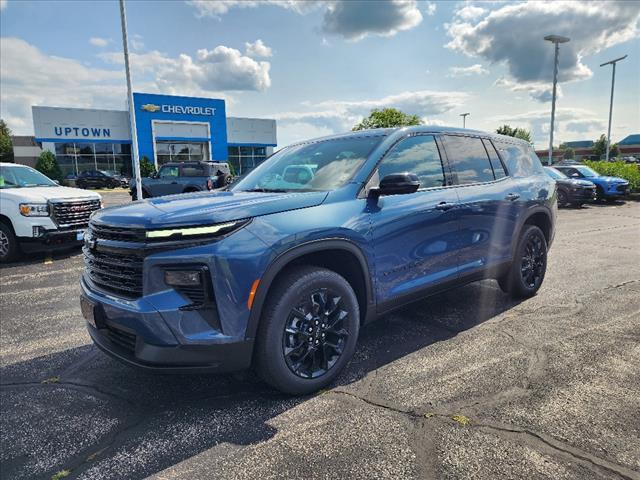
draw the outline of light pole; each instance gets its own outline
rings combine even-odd
[[[132,141],[132,149],[134,173],[136,182],[136,195],[138,200],[142,199],[142,183],[140,171],[139,154],[138,150],[137,133],[132,90],[129,62],[128,41],[126,17],[124,0],[119,0],[122,32],[125,69],[127,85],[127,95],[128,101],[130,122]]]
[[[545,40],[552,42],[555,46],[554,71],[553,83],[552,104],[549,147],[548,158],[548,165],[552,165],[553,143],[554,124],[557,82],[558,64],[559,44],[569,42],[570,38],[557,35],[549,35],[544,37]]]
[[[600,65],[602,67],[611,64],[613,68],[612,69],[612,81],[611,88],[610,105],[608,127],[607,139],[606,150],[606,161],[608,162],[609,158],[610,146],[611,131],[612,115],[613,102],[615,79],[616,63],[626,58],[627,54],[622,57],[620,57]]]
[[[459,115],[463,117],[463,128],[466,128],[466,117],[471,114],[469,113],[464,113]]]

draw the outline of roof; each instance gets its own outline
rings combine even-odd
[[[26,147],[39,146],[36,141],[34,136],[11,136],[12,143],[15,148],[15,146],[22,147]]]
[[[583,140],[579,141],[575,141],[563,142],[564,147],[579,148],[589,148],[594,146],[594,141],[590,140]]]
[[[619,145],[640,145],[640,134],[631,134],[626,137],[622,140],[617,143]]]
[[[512,143],[521,143],[529,145],[529,143],[521,139],[514,137],[502,135],[491,132],[451,127],[427,125],[419,125],[415,126],[388,128],[383,128],[360,130],[331,135],[307,140],[295,143],[298,145],[308,143],[352,137],[387,136],[401,132],[406,133],[430,133],[435,134],[444,133],[464,135],[478,135]]]

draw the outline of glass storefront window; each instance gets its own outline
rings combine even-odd
[[[109,143],[98,143],[94,144],[94,146],[95,151],[96,155],[101,154],[112,154],[113,152],[113,144]]]
[[[200,161],[209,159],[208,150],[208,144],[204,142],[185,142],[157,141],[155,145],[155,152],[158,163],[160,165],[170,162]]]
[[[266,147],[260,146],[228,146],[228,160],[236,175],[243,175],[247,173],[264,161],[266,157]]]
[[[55,146],[56,157],[64,175],[73,174],[78,174],[84,171],[97,170],[107,170],[119,172],[130,177],[132,173],[131,153],[131,144],[91,143],[56,143]]]

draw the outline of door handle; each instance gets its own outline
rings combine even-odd
[[[521,197],[520,196],[520,195],[516,193],[510,193],[506,195],[505,200],[512,201],[514,201]]]
[[[438,210],[446,211],[454,207],[455,207],[455,203],[442,202],[438,204],[434,207]]]

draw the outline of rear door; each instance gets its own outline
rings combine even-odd
[[[203,164],[185,164],[181,166],[181,177],[179,181],[183,192],[185,188],[191,187],[201,190],[206,190],[206,184],[208,179],[207,174],[207,170]]]
[[[445,167],[436,138],[432,135],[413,135],[400,140],[382,159],[368,185],[378,185],[380,180],[389,174],[406,172],[415,173],[421,181],[419,190],[410,194],[382,196],[371,205],[371,231],[375,260],[377,300],[382,309],[411,295],[418,295],[426,289],[457,278],[457,262],[456,241],[458,232],[457,211],[458,198],[455,189],[449,188],[448,171]]]
[[[444,135],[444,144],[460,203],[459,209],[460,231],[459,267],[461,276],[480,272],[510,260],[512,240],[516,229],[519,212],[519,188],[516,182],[510,177],[490,140],[472,136],[454,135]]]

